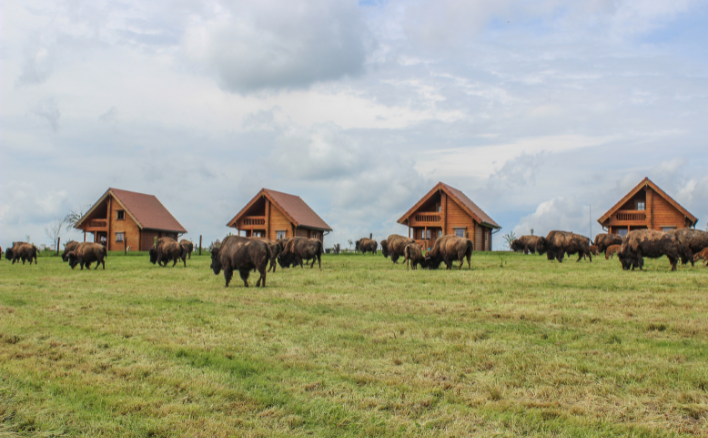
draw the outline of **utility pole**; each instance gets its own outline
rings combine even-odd
[[[589,210],[589,225],[590,233],[589,238],[590,236],[590,240],[592,243],[592,212],[591,214],[592,208],[590,203]]]

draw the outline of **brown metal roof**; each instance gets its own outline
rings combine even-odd
[[[78,229],[85,219],[89,217],[93,210],[105,200],[108,195],[112,195],[125,209],[128,213],[135,221],[139,228],[182,233],[187,233],[187,231],[174,217],[154,195],[150,195],[113,188],[109,188],[106,192],[83,217],[74,227]]]
[[[461,191],[446,184],[441,182],[440,182],[405,214],[398,220],[398,223],[404,224],[406,220],[420,208],[429,198],[439,190],[442,190],[456,202],[474,218],[478,223],[499,229],[502,227],[499,225]]]
[[[298,196],[288,194],[264,188],[226,225],[233,227],[257,200],[262,196],[266,197],[297,227],[303,227],[325,231],[332,231],[332,228],[327,224]]]
[[[648,186],[650,187],[663,198],[673,206],[689,220],[694,227],[699,220],[661,189],[652,181],[647,177],[646,177],[626,195],[611,208],[601,217],[597,220],[600,224],[604,224],[614,212],[618,210],[635,195],[642,189]]]

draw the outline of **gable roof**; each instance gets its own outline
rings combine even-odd
[[[332,228],[327,224],[298,196],[288,194],[264,188],[226,225],[232,228],[263,195],[284,214],[289,221],[297,227],[302,227],[326,231],[332,231]]]
[[[118,189],[113,188],[109,188],[104,194],[90,209],[74,227],[79,228],[83,223],[100,204],[110,195],[119,203],[136,223],[140,229],[148,229],[181,233],[187,233],[187,231],[174,217],[154,195],[145,194]]]
[[[603,216],[598,219],[598,223],[602,224],[608,220],[612,214],[618,210],[627,202],[641,190],[648,186],[651,188],[680,212],[690,221],[693,226],[698,222],[698,219],[689,212],[661,189],[647,177],[646,177],[626,195],[603,215]]]
[[[412,215],[428,200],[438,191],[442,190],[458,204],[464,210],[479,223],[494,228],[500,229],[501,227],[479,207],[472,201],[461,191],[444,183],[440,182],[417,203],[397,221],[402,224]]]

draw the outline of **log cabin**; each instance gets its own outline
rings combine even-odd
[[[412,238],[426,250],[432,248],[436,240],[444,235],[452,235],[469,238],[474,242],[474,251],[492,251],[492,235],[502,228],[461,191],[441,182],[440,182],[397,221],[408,227],[408,236]]]
[[[694,227],[699,220],[667,194],[646,176],[643,180],[601,217],[597,220],[609,234],[618,234],[624,236],[631,230],[648,229],[665,231],[680,228]]]
[[[268,189],[263,188],[226,226],[234,228],[239,232],[244,231],[246,237],[263,237],[272,240],[277,240],[285,238],[298,237],[316,238],[323,242],[324,235],[332,230],[300,197]]]
[[[107,250],[112,251],[148,251],[154,244],[157,237],[170,237],[178,241],[178,235],[188,233],[184,228],[154,195],[145,194],[113,188],[109,188],[93,206],[81,218],[73,227],[84,231],[84,242],[87,233],[92,234],[94,243],[105,243]]]

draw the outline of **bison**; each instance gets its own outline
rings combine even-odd
[[[97,262],[95,269],[98,269],[99,265],[103,265],[103,270],[105,270],[105,258],[107,254],[105,246],[97,243],[87,242],[82,242],[77,245],[74,250],[67,253],[67,257],[70,266],[73,270],[77,264],[81,266],[81,270],[83,270],[84,266],[89,269],[92,262]]]
[[[516,252],[522,252],[525,254],[535,254],[537,250],[536,248],[540,238],[539,236],[530,235],[526,235],[513,240],[510,249]]]
[[[609,247],[613,245],[622,245],[624,238],[617,234],[610,234],[602,233],[596,235],[594,241],[594,245],[597,246],[599,253],[604,253],[607,249]]]
[[[268,269],[268,273],[272,270],[275,273],[277,264],[277,259],[281,252],[283,248],[282,244],[278,241],[273,241],[269,239],[263,238],[255,238],[264,242],[268,245],[271,252],[270,265]]]
[[[79,242],[74,241],[70,241],[65,244],[65,248],[63,252],[61,257],[64,262],[68,261],[68,253],[75,250],[78,246]]]
[[[676,236],[679,242],[680,257],[683,264],[691,263],[693,267],[694,263],[693,257],[695,253],[699,252],[708,247],[708,232],[689,228],[683,228],[681,229],[671,230],[667,232]]]
[[[404,252],[407,245],[411,243],[416,243],[413,239],[398,235],[394,234],[381,242],[382,254],[386,257],[390,257],[393,262],[397,263],[398,257],[405,256]]]
[[[695,254],[694,255],[693,261],[696,262],[702,259],[704,262],[704,266],[708,266],[708,248],[706,248]]]
[[[359,251],[363,254],[370,252],[373,254],[377,254],[378,244],[375,240],[367,238],[363,238],[355,241],[355,251]]]
[[[615,254],[618,253],[621,248],[621,245],[616,244],[614,245],[610,245],[610,246],[606,248],[605,255],[605,259],[607,260],[614,257]]]
[[[247,238],[239,236],[228,236],[223,241],[220,246],[214,247],[211,251],[211,268],[216,276],[223,270],[225,281],[225,286],[227,288],[233,276],[234,269],[238,271],[240,276],[244,283],[244,287],[248,287],[248,278],[251,270],[257,270],[260,275],[255,287],[266,287],[267,264],[271,259],[270,248],[266,243],[260,240]]]
[[[547,254],[547,260],[557,259],[561,264],[565,254],[572,255],[577,253],[579,256],[577,261],[579,262],[583,257],[587,256],[592,263],[592,255],[589,248],[590,244],[589,238],[574,233],[561,231],[551,231],[545,238],[541,237],[537,245],[537,251],[541,254]]]
[[[37,247],[32,244],[24,242],[13,242],[13,247],[6,249],[6,256],[7,260],[12,262],[13,266],[17,261],[21,260],[23,265],[27,261],[29,261],[30,265],[34,262],[37,265],[37,259],[39,251]]]
[[[176,265],[177,261],[182,260],[186,269],[186,261],[187,255],[184,247],[174,239],[167,237],[158,238],[154,246],[149,250],[150,262],[165,267],[169,261],[173,261],[173,267]]]
[[[407,264],[407,269],[409,269],[412,263],[412,269],[416,270],[419,264],[422,268],[426,267],[425,259],[422,253],[422,248],[416,243],[411,243],[405,246],[404,253],[405,258],[403,262]]]
[[[460,264],[459,269],[461,270],[464,263],[464,259],[467,258],[468,269],[471,269],[471,257],[473,250],[473,243],[470,239],[450,235],[446,235],[436,240],[432,249],[426,253],[425,258],[426,266],[431,269],[437,269],[441,262],[445,262],[448,270],[451,269],[454,261],[459,260]]]
[[[186,254],[187,254],[187,256],[191,261],[191,254],[194,250],[194,245],[191,241],[186,239],[182,239],[179,243],[184,249]]]
[[[643,257],[658,258],[666,255],[670,262],[672,271],[676,271],[676,266],[681,254],[680,244],[676,235],[655,230],[644,229],[631,231],[626,236],[618,254],[624,270],[634,269],[636,266],[643,270]]]
[[[307,261],[312,260],[311,269],[317,261],[321,271],[321,256],[324,252],[322,242],[317,239],[311,239],[303,237],[294,237],[286,243],[278,259],[282,267],[284,262],[287,266],[298,265],[303,266],[303,260]]]

